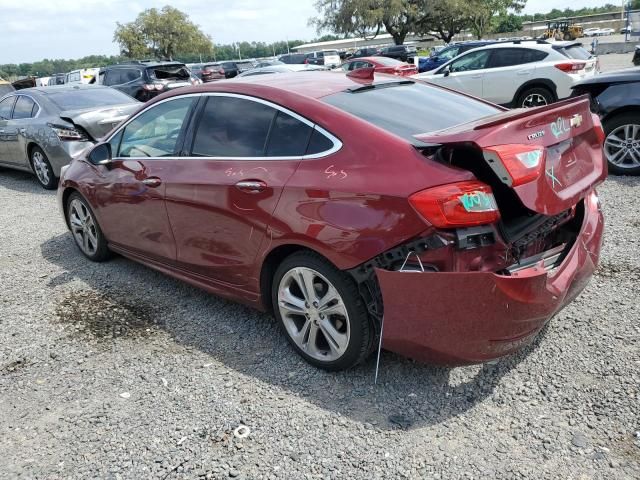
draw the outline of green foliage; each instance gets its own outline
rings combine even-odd
[[[531,15],[523,15],[522,17],[523,21],[535,21],[550,20],[558,18],[571,17],[589,15],[613,12],[620,12],[622,6],[618,3],[617,5],[609,4],[599,7],[586,7],[575,10],[567,7],[565,10],[553,9],[549,12],[545,13],[538,13]],[[631,8],[636,9],[640,8],[640,0],[633,0]]]
[[[523,21],[521,16],[513,14],[503,14],[493,18],[495,27],[494,25],[493,32],[498,33],[518,32],[522,30]]]
[[[186,14],[171,6],[166,6],[159,10],[155,8],[148,9],[139,14],[135,21],[124,24],[117,23],[117,27],[114,33],[114,41],[120,45],[121,54],[129,58],[140,58],[153,57],[171,60],[178,56],[195,54],[208,55],[212,53],[213,47],[211,39],[200,30],[198,26],[191,22]]]

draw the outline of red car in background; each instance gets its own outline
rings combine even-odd
[[[392,58],[384,57],[362,57],[348,60],[341,65],[342,70],[347,72],[365,68],[374,68],[375,73],[383,73],[401,76],[410,76],[418,73],[418,69],[416,65],[406,63]]]
[[[506,355],[531,342],[548,320],[581,292],[597,266],[602,239],[603,219],[595,187],[606,178],[602,128],[585,97],[527,110],[510,110],[420,81],[384,77],[367,79],[330,72],[301,73],[257,76],[177,90],[154,99],[116,129],[84,158],[76,159],[63,171],[58,194],[61,210],[77,246],[89,260],[102,261],[113,251],[219,295],[274,313],[295,350],[310,363],[328,370],[344,369],[363,361],[375,348],[381,335],[384,348],[421,360],[458,364],[480,362]]]

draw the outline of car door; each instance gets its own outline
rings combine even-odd
[[[191,95],[171,98],[153,105],[126,124],[110,141],[113,159],[108,166],[98,166],[94,184],[87,189],[95,192],[96,212],[106,237],[112,245],[142,255],[159,262],[170,263],[175,262],[175,244],[169,223],[164,200],[166,187],[166,180],[172,167],[174,158],[179,155],[188,121],[198,97]]]
[[[9,95],[0,102],[0,162],[5,163],[13,163],[15,159],[10,158],[7,154],[8,151],[7,146],[7,125],[11,118],[11,114],[16,100],[16,95]]]
[[[483,97],[483,79],[487,63],[490,56],[490,50],[478,50],[467,53],[460,56],[439,68],[433,75],[425,78],[427,81],[434,83],[478,97]]]
[[[494,48],[484,74],[483,99],[499,104],[508,104],[515,100],[515,96],[520,87],[529,80],[534,79],[536,68],[535,62],[540,60],[547,56],[546,52],[522,48]]]
[[[313,129],[309,122],[277,106],[252,97],[228,94],[209,94],[198,115],[199,119],[193,129],[193,139],[189,157],[177,160],[166,193],[167,209],[177,247],[177,260],[180,267],[208,278],[241,287],[252,282],[253,263],[259,250],[275,234],[269,228],[272,215],[285,185],[296,169],[304,153]]]
[[[37,114],[39,108],[32,98],[25,95],[17,95],[17,99],[10,120],[7,121],[4,127],[5,149],[4,155],[9,163],[15,164],[24,167],[28,165],[26,138],[26,130],[33,116]]]

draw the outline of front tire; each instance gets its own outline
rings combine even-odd
[[[37,146],[31,148],[30,157],[30,161],[32,169],[35,174],[38,181],[43,188],[49,190],[57,189],[58,179],[55,175],[48,159],[43,150]]]
[[[75,242],[80,251],[90,260],[96,262],[100,262],[109,258],[111,253],[109,249],[105,238],[95,216],[88,203],[79,193],[75,192],[68,197],[66,212],[67,221]]]
[[[275,315],[293,348],[309,363],[324,370],[335,371],[351,368],[364,360],[370,354],[374,331],[364,303],[352,278],[335,267],[322,257],[310,251],[301,251],[293,254],[285,259],[278,268],[275,274],[272,289],[272,304]]]
[[[607,158],[609,171],[617,175],[640,175],[640,114],[636,113],[624,113],[615,116],[606,121],[604,125],[605,134],[604,151]]]
[[[536,87],[525,90],[518,98],[517,103],[517,108],[532,108],[549,105],[554,102],[553,94],[548,89],[541,87]]]

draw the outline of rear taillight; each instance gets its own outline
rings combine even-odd
[[[420,215],[434,226],[438,228],[446,228],[469,227],[479,225],[495,223],[501,218],[491,188],[487,185],[477,181],[465,181],[440,186],[417,192],[409,197],[409,202]]]
[[[212,72],[213,71],[209,68],[206,68],[202,70],[202,73],[205,74],[211,74]]]
[[[145,84],[143,85],[143,89],[149,91],[155,91],[153,90],[159,91],[163,89],[164,87],[164,85],[160,83],[156,83],[158,84]]]
[[[579,71],[584,69],[587,63],[585,62],[574,61],[576,62],[565,62],[553,65],[558,69],[566,73],[570,73]]]
[[[490,164],[499,160],[505,168],[510,178],[502,178],[513,187],[533,181],[539,177],[542,168],[545,163],[546,149],[541,146],[537,146],[516,144],[487,147],[483,151],[484,155]]]
[[[604,130],[599,118],[596,114],[592,114],[593,118],[594,128],[598,141],[600,144],[604,144],[606,137]]]
[[[61,141],[87,141],[88,139],[87,135],[83,132],[75,128],[51,124],[48,125]]]

